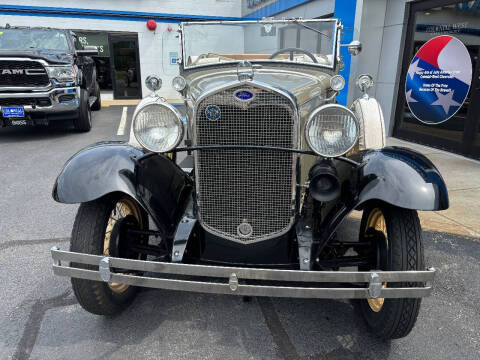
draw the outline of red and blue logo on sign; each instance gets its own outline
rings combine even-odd
[[[464,44],[455,37],[445,35],[436,37],[428,41],[418,50],[409,67],[406,79],[406,100],[412,114],[420,121],[429,124],[439,124],[451,118],[462,106],[468,94],[472,76],[472,67],[470,55]]]

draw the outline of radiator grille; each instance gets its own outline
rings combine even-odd
[[[292,190],[294,178],[294,154],[269,150],[197,150],[196,159],[198,202],[202,226],[211,232],[237,242],[248,243],[275,237],[289,229],[292,222]],[[209,145],[246,145],[271,146],[291,148],[295,147],[296,135],[295,113],[291,103],[287,98],[277,92],[242,86],[221,91],[202,100],[197,106],[195,128],[196,144],[200,146]],[[210,105],[216,105],[220,110],[220,117],[216,120],[208,120],[204,110]],[[239,90],[247,90],[255,94],[253,100],[247,102],[236,99],[235,94]],[[247,235],[239,233],[240,224],[247,224]]]
[[[0,60],[0,86],[23,87],[34,87],[47,86],[50,81],[43,65],[37,61],[27,60]],[[34,70],[32,69],[43,72],[35,75],[29,75],[25,74],[25,70]],[[14,70],[21,70],[22,73],[13,73]]]

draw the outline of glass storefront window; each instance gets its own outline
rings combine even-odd
[[[397,110],[395,136],[416,142],[476,157],[472,133],[480,131],[480,117],[475,109],[480,101],[480,97],[477,71],[480,48],[480,9],[479,2],[471,2],[472,7],[465,2],[446,3],[448,2],[438,0],[439,5],[431,7],[432,1],[428,1],[431,6],[427,8],[421,3],[413,4],[409,22],[411,30],[407,36],[405,48],[408,53],[404,59],[402,75],[406,73],[412,59],[422,45],[432,38],[442,35],[449,35],[457,38],[465,45],[471,57],[473,78],[471,86],[465,102],[454,116],[442,123],[435,125],[422,123],[413,116],[405,100],[405,78],[402,78]],[[480,139],[478,135],[475,140],[480,146]]]

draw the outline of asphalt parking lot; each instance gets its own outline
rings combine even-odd
[[[86,312],[75,301],[68,278],[53,277],[49,250],[53,245],[66,249],[77,206],[54,203],[50,192],[56,176],[67,159],[86,145],[102,140],[127,140],[134,107],[128,107],[124,135],[117,135],[123,110],[122,106],[112,106],[95,113],[91,133],[79,134],[68,128],[68,124],[60,124],[47,128],[0,128],[0,359],[296,359],[480,359],[480,244],[478,240],[437,233],[424,232],[426,263],[439,269],[433,296],[424,299],[417,325],[409,336],[404,339],[384,342],[369,334],[362,320],[349,301],[254,298],[246,302],[240,297],[144,289],[130,308],[120,315],[112,318],[97,317]],[[356,236],[357,222],[350,219],[341,229],[341,236]]]

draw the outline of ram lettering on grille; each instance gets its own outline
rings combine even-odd
[[[50,84],[50,80],[44,66],[39,61],[31,60],[4,59],[0,59],[0,86],[21,87],[42,87]]]
[[[278,236],[289,230],[293,222],[292,200],[295,177],[294,161],[296,157],[292,153],[261,149],[263,150],[211,150],[197,151],[195,155],[199,212],[201,225],[209,232],[237,242],[250,243]],[[195,141],[197,146],[212,145],[244,145],[271,146],[289,148],[295,147],[296,135],[296,125],[295,110],[288,98],[274,91],[251,87],[240,86],[220,91],[201,100],[196,109],[195,128]],[[255,95],[252,99],[245,101],[234,95],[240,90],[245,90]],[[212,110],[213,105],[214,114],[207,117],[206,110]]]

